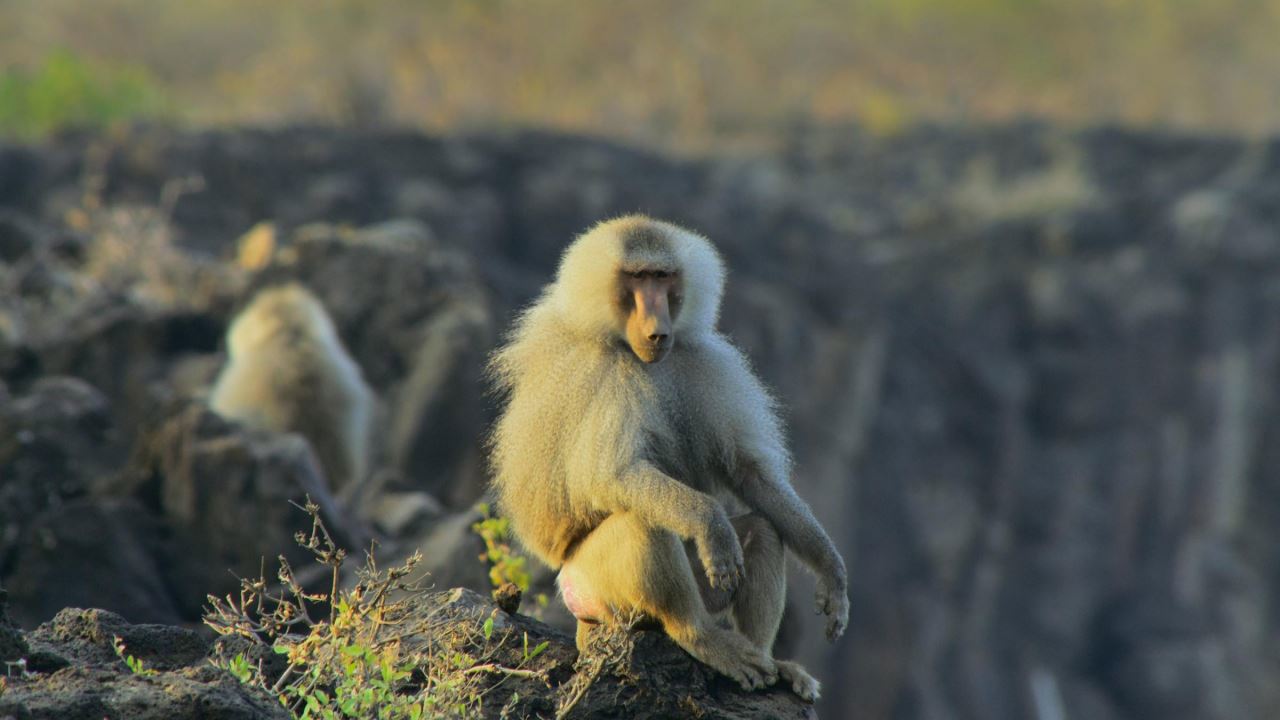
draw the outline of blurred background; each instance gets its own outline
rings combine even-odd
[[[644,141],[700,145],[745,136],[767,136],[796,124],[856,121],[873,132],[889,133],[923,122],[990,122],[1031,115],[1072,123],[1108,122],[1258,135],[1280,124],[1280,59],[1274,45],[1280,26],[1280,5],[1270,0],[901,0],[687,3],[670,0],[602,5],[569,0],[281,1],[217,0],[175,4],[145,0],[4,0],[0,10],[0,129],[34,135],[64,124],[150,116],[193,126],[313,122],[363,126],[391,124],[428,130],[533,125]]]
[[[484,356],[553,271],[559,252],[576,233],[612,214],[643,211],[701,230],[720,246],[731,272],[722,325],[783,403],[797,462],[795,482],[840,546],[851,569],[852,619],[845,639],[828,646],[809,608],[813,581],[797,570],[777,653],[802,659],[826,685],[820,715],[858,720],[1268,720],[1280,711],[1280,392],[1280,3],[1275,0],[876,0],[833,2],[301,1],[0,0],[0,576],[16,619],[30,629],[65,605],[108,607],[137,622],[198,623],[203,600],[287,547],[297,518],[279,499],[301,491],[285,449],[210,420],[198,404],[224,361],[225,326],[260,286],[299,279],[319,295],[384,408],[375,459],[383,504],[335,524],[371,527],[393,557],[422,547],[439,586],[488,587],[470,507],[484,494],[483,436],[496,411],[479,375]]]

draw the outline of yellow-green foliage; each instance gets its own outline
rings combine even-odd
[[[299,534],[299,542],[314,553],[317,561],[332,568],[332,582],[327,593],[311,593],[302,588],[282,556],[278,589],[270,590],[264,578],[243,581],[239,597],[210,598],[204,622],[220,635],[245,639],[262,651],[286,656],[289,664],[283,673],[272,677],[242,652],[217,656],[213,662],[243,682],[271,692],[298,719],[377,718],[381,720],[417,720],[421,718],[468,718],[479,714],[484,693],[477,680],[483,672],[524,672],[517,668],[503,668],[486,657],[474,657],[465,653],[409,649],[404,639],[412,636],[428,641],[414,647],[430,647],[433,633],[453,631],[447,620],[416,614],[411,599],[421,590],[410,578],[420,558],[416,553],[403,565],[381,571],[370,553],[353,589],[341,590],[337,578],[346,553],[336,547],[320,519],[317,507],[309,502],[306,509],[314,518],[311,534]],[[494,647],[477,632],[477,646],[486,651]]]
[[[34,68],[12,67],[0,71],[0,134],[30,137],[68,126],[98,126],[121,120],[156,114],[161,106],[161,92],[146,71],[138,67],[110,67],[96,64],[70,52],[62,51],[48,55]]]
[[[529,590],[530,578],[526,558],[513,550],[510,544],[512,538],[508,519],[492,515],[488,503],[479,503],[476,508],[485,517],[472,525],[472,529],[483,539],[486,547],[485,554],[480,559],[488,563],[490,581],[495,588],[509,582],[515,585],[523,592]]]
[[[520,589],[522,593],[529,590],[531,580],[527,558],[515,551],[511,546],[512,536],[508,519],[493,515],[490,506],[486,503],[480,503],[475,507],[483,515],[483,519],[472,525],[472,529],[483,539],[486,549],[480,560],[489,564],[489,575],[492,586],[496,589],[507,583],[511,583]],[[532,614],[536,617],[541,617],[542,608],[547,606],[549,599],[545,593],[538,593],[534,598],[537,605]]]

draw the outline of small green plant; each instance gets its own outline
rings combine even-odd
[[[158,86],[144,70],[128,67],[104,67],[65,50],[51,53],[38,66],[31,68],[10,67],[0,71],[0,134],[11,134],[21,137],[35,137],[72,125],[100,126],[123,120],[158,114],[163,104]]]
[[[527,662],[535,658],[543,652],[549,645],[549,641],[544,641],[540,643],[531,650],[529,646],[529,640],[527,632],[523,634],[523,660]]]
[[[247,684],[252,684],[256,682],[258,673],[257,669],[251,661],[242,653],[238,653],[229,659],[226,665],[226,669],[242,683]]]
[[[132,655],[127,654],[127,650],[125,644],[120,636],[114,636],[113,643],[115,654],[124,661],[133,674],[146,677],[154,676],[158,674],[154,669],[147,668],[142,660]]]
[[[478,503],[475,509],[482,514],[482,519],[472,525],[472,530],[481,537],[485,545],[485,551],[479,559],[489,565],[489,577],[494,589],[499,588],[508,583],[515,585],[522,593],[529,590],[531,578],[527,558],[515,551],[511,546],[512,536],[508,519],[494,515],[490,506],[486,503]],[[539,593],[535,598],[540,609],[546,607],[548,599],[545,593]]]
[[[369,717],[416,720],[428,712],[430,704],[426,700],[398,693],[406,684],[416,666],[413,661],[401,661],[394,652],[379,651],[366,646],[348,644],[344,638],[338,637],[333,639],[338,671],[329,690],[301,683],[287,686],[287,694],[302,703],[301,718],[362,718]],[[466,714],[466,705],[461,705],[461,714]]]

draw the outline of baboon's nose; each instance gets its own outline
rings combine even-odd
[[[660,344],[666,341],[669,336],[667,333],[656,332],[648,335],[648,339],[655,344]]]

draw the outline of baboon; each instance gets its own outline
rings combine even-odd
[[[334,493],[345,502],[351,501],[366,478],[374,398],[357,365],[344,348],[329,315],[317,298],[300,284],[292,283],[262,290],[234,320],[227,335],[228,359],[210,394],[210,407],[222,416],[258,428],[282,432],[296,432],[307,439],[318,458]]]
[[[715,328],[725,275],[722,262],[709,240],[674,225],[638,215],[603,222],[576,239],[564,253],[554,282],[519,316],[508,339],[492,358],[489,370],[506,404],[491,436],[491,468],[499,506],[523,545],[555,569],[562,597],[577,619],[580,649],[591,623],[614,622],[635,610],[658,622],[672,639],[694,657],[752,690],[782,679],[806,700],[816,699],[820,685],[799,664],[771,659],[786,593],[784,548],[790,549],[817,575],[817,610],[827,616],[826,633],[832,641],[844,632],[848,613],[846,566],[830,539],[789,483],[790,459],[774,403],[742,354]],[[730,510],[743,507],[748,512],[730,520]]]

